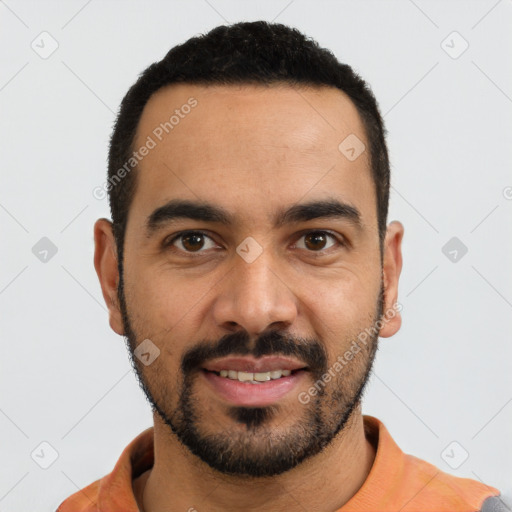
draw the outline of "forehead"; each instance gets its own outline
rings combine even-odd
[[[348,202],[374,203],[374,190],[371,176],[369,151],[363,151],[357,159],[347,158],[346,146],[354,146],[358,153],[364,145],[368,147],[364,128],[356,108],[347,95],[334,87],[310,88],[281,85],[206,86],[179,84],[163,88],[155,93],[146,104],[139,123],[133,147],[136,151],[144,146],[151,147],[137,165],[137,188],[131,210],[137,215],[146,215],[156,207],[174,198],[198,199],[219,204],[230,210],[239,209],[241,215],[252,219],[257,215],[253,206],[270,210],[298,201],[306,195],[311,199],[334,194]]]

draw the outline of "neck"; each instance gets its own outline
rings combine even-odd
[[[375,458],[375,449],[365,436],[361,406],[357,406],[344,428],[322,452],[289,471],[276,477],[257,479],[238,478],[224,475],[212,469],[191,453],[170,433],[168,428],[155,413],[154,444],[155,462],[153,468],[145,473],[134,486],[141,512],[170,512],[169,503],[173,503],[173,510],[207,510],[213,512],[232,512],[248,509],[254,512],[268,512],[270,503],[270,510],[292,512],[338,510],[358,491],[368,476]]]

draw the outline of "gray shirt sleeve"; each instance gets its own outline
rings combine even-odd
[[[503,501],[500,496],[493,496],[486,498],[482,504],[482,507],[479,512],[512,512],[512,509],[507,506]]]

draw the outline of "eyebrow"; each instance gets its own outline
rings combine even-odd
[[[150,238],[163,227],[178,219],[187,219],[205,222],[222,224],[228,226],[233,226],[236,218],[222,207],[205,202],[199,202],[187,200],[173,199],[153,211],[146,219],[146,237]],[[362,226],[361,214],[357,208],[349,204],[331,198],[300,204],[296,204],[286,209],[279,210],[274,220],[274,228],[279,228],[286,224],[290,224],[309,221],[316,219],[344,219],[360,230]]]

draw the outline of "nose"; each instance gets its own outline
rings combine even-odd
[[[277,271],[278,266],[273,261],[269,251],[264,251],[255,261],[248,263],[241,258],[235,259],[235,266],[223,281],[221,290],[213,306],[213,313],[215,322],[220,328],[230,331],[237,331],[242,327],[252,336],[257,336],[267,329],[285,329],[292,325],[297,315],[297,305],[292,283],[287,282],[282,272]]]

